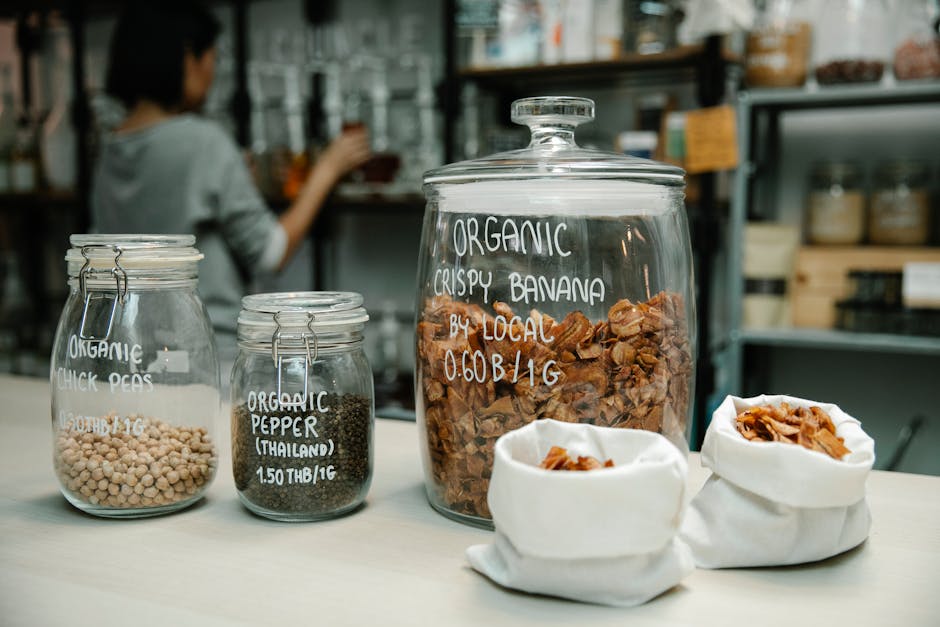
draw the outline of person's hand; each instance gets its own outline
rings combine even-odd
[[[335,181],[339,181],[349,172],[366,162],[372,155],[367,131],[363,128],[356,128],[345,131],[333,140],[321,154],[315,165],[315,168],[322,168],[330,173]]]

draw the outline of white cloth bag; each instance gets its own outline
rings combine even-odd
[[[874,462],[874,442],[862,429],[859,422],[834,405],[781,395],[763,395],[746,399],[728,396],[714,413],[703,443],[700,462],[713,472],[699,493],[692,499],[682,526],[681,537],[691,547],[697,567],[706,568],[743,567],[797,564],[824,559],[855,547],[867,538],[871,522],[865,491],[865,483]],[[737,430],[735,424],[738,413],[758,405],[784,403],[794,407],[817,406],[827,412],[850,451],[841,461],[792,443],[747,441]]]
[[[677,537],[682,515],[687,467],[685,456],[662,435],[644,431],[540,420],[503,435],[495,445],[494,465],[487,498],[496,530],[494,544],[470,546],[466,553],[472,567],[502,586],[587,602],[621,606],[639,605],[674,586],[695,568],[690,551]],[[570,457],[592,456],[601,461],[612,459],[615,467],[586,471],[548,471],[538,466],[553,445],[568,449]]]

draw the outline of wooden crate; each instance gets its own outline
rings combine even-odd
[[[851,270],[902,271],[904,263],[917,261],[940,262],[940,247],[839,247],[803,246],[797,253],[791,299],[792,325],[799,327],[832,328],[835,324],[835,302],[850,297],[848,274]]]

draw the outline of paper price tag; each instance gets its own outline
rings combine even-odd
[[[715,107],[689,111],[686,114],[686,146],[685,169],[690,174],[736,168],[739,161],[737,142],[735,111],[729,104]]]
[[[918,262],[904,263],[903,274],[902,291],[904,306],[912,308],[940,308],[940,263]]]

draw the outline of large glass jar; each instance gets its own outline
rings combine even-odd
[[[339,516],[362,505],[372,480],[374,400],[372,372],[363,350],[363,329],[368,317],[359,294],[348,292],[298,292],[249,295],[243,299],[237,326],[239,353],[232,371],[231,404],[233,473],[240,500],[253,513],[280,521],[309,521]]]
[[[145,517],[178,510],[199,500],[216,474],[218,452],[214,437],[220,409],[219,369],[212,329],[205,308],[196,291],[198,261],[203,257],[194,247],[193,235],[73,235],[67,256],[69,295],[58,324],[51,360],[52,413],[54,466],[63,494],[72,505],[88,513],[109,517]]]
[[[693,375],[694,311],[690,240],[684,208],[684,174],[681,169],[638,158],[580,149],[574,141],[575,126],[593,119],[594,102],[578,97],[525,98],[512,104],[512,120],[530,127],[533,139],[527,148],[445,166],[424,175],[427,203],[419,262],[416,345],[416,408],[429,502],[439,511],[462,522],[490,525],[486,498],[496,438],[537,418],[659,431],[685,451]]]
[[[881,79],[885,66],[891,59],[893,32],[890,27],[892,20],[884,0],[827,0],[823,3],[814,38],[815,74],[819,84],[875,82]]]

